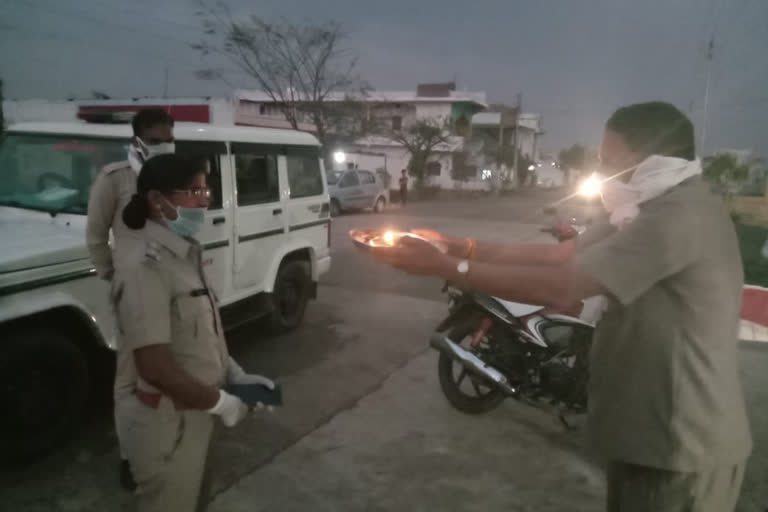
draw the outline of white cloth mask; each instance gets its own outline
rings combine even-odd
[[[175,153],[175,143],[169,142],[150,145],[145,144],[139,137],[135,137],[137,144],[131,144],[128,148],[128,161],[132,169],[137,173],[139,173],[144,163],[152,157],[164,154],[171,154]]]
[[[645,202],[660,196],[689,178],[700,175],[702,171],[700,160],[689,161],[681,158],[651,155],[638,165],[628,183],[624,183],[617,179],[610,179],[603,182],[601,194],[605,208],[610,213],[610,223],[618,227],[635,219],[639,211],[639,205]]]

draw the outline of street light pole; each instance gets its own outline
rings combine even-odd
[[[514,132],[513,155],[513,171],[515,174],[515,179],[517,179],[519,184],[518,163],[519,125],[519,119],[521,114],[522,100],[522,93],[518,93],[516,101],[516,108],[514,124]]]
[[[705,89],[703,108],[702,132],[699,152],[703,155],[706,142],[709,105],[711,85],[711,73],[714,45],[714,32],[708,43]]]

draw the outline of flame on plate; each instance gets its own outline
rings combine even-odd
[[[388,245],[393,246],[395,241],[395,236],[393,232],[391,231],[386,231],[383,235],[383,241]]]

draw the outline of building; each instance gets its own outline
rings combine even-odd
[[[495,186],[500,186],[499,181],[516,182],[514,170],[515,164],[524,165],[519,160],[535,164],[540,160],[538,139],[543,134],[540,115],[531,113],[518,113],[517,108],[504,105],[492,105],[488,111],[475,114],[472,119],[472,138],[473,160],[478,169],[480,179],[496,179]],[[519,159],[515,160],[515,148],[517,149]]]
[[[386,135],[405,130],[417,122],[427,120],[447,126],[452,135],[448,143],[439,145],[435,150],[427,170],[427,185],[453,189],[452,168],[452,153],[462,148],[464,138],[471,133],[471,120],[473,115],[487,108],[485,92],[457,91],[454,83],[418,84],[415,91],[372,91],[363,97],[355,99],[364,104],[363,114],[367,125],[375,135],[364,136],[344,147],[332,148],[332,151],[342,151],[348,156],[337,164],[341,167],[352,165],[362,168],[378,164],[380,169],[382,160],[390,178],[390,183],[396,184],[401,170],[407,167],[410,157],[404,147]],[[236,124],[259,126],[289,126],[283,113],[283,106],[277,103],[266,92],[238,90],[234,94]],[[342,94],[332,94],[325,100],[331,102],[349,101],[348,97]],[[311,131],[313,127],[307,118],[299,115],[300,127]]]
[[[392,184],[396,184],[401,170],[407,167],[410,156],[403,146],[391,138],[391,133],[406,130],[416,122],[426,120],[445,125],[451,134],[449,141],[436,147],[426,170],[426,185],[444,188],[465,188],[488,189],[486,168],[482,165],[475,165],[467,154],[465,142],[479,126],[472,120],[487,108],[485,92],[456,90],[455,83],[419,84],[413,91],[372,91],[365,96],[356,100],[363,104],[362,115],[374,135],[364,136],[342,147],[327,148],[330,153],[342,151],[348,156],[338,167],[356,166],[373,170],[385,168]],[[229,98],[171,98],[92,99],[64,101],[31,100],[5,101],[3,105],[8,123],[31,121],[68,121],[78,118],[96,119],[103,113],[129,112],[152,106],[167,109],[177,121],[282,128],[292,127],[284,116],[283,106],[261,91],[236,90]],[[535,155],[540,121],[535,114],[523,114],[518,123],[520,147],[524,152]],[[298,114],[299,130],[314,131],[314,126],[307,117]],[[326,101],[333,102],[350,101],[344,94],[331,94]],[[462,179],[454,181],[454,168],[461,164]]]

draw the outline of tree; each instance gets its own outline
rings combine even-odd
[[[256,84],[281,110],[286,119],[294,129],[298,129],[300,122],[308,121],[314,126],[317,137],[329,153],[339,138],[360,137],[365,118],[363,106],[357,100],[366,95],[369,88],[356,72],[357,54],[342,46],[347,35],[337,22],[294,24],[283,18],[273,21],[254,15],[241,20],[234,19],[228,6],[221,0],[199,0],[201,9],[197,14],[201,17],[204,31],[203,41],[192,45],[204,55],[215,54],[223,56],[254,80]],[[225,79],[223,72],[213,69],[199,70],[197,76],[202,79]]]
[[[531,186],[536,185],[535,180],[530,180],[530,177],[536,172],[530,169],[536,164],[527,154],[524,154],[518,149],[518,157],[516,173],[518,180],[518,186],[522,187],[527,183]]]
[[[728,152],[723,152],[704,158],[703,163],[703,175],[713,186],[718,191],[722,193],[732,193],[739,189],[750,177],[754,169],[762,164],[762,160],[754,158],[740,163],[738,156]]]
[[[561,151],[558,155],[558,160],[563,169],[579,169],[583,167],[584,162],[586,155],[586,147],[576,144],[568,148]]]
[[[408,173],[415,178],[417,187],[422,187],[427,162],[437,146],[447,142],[450,137],[450,128],[448,123],[436,121],[431,119],[424,119],[416,122],[401,131],[394,131],[388,136],[393,140],[401,144],[408,152],[410,156],[408,167]]]
[[[93,99],[103,100],[107,100],[112,98],[106,93],[101,91],[95,90],[93,90],[91,94]]]
[[[570,172],[573,170],[583,170],[597,165],[597,156],[595,152],[579,144],[575,144],[570,147],[559,152],[558,157],[558,161],[560,166],[563,171],[566,183],[570,182]]]

